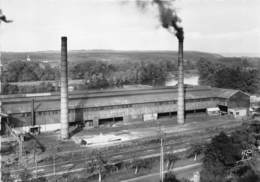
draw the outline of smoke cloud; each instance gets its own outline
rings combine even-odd
[[[159,16],[160,21],[163,28],[165,28],[169,30],[172,28],[174,29],[174,32],[179,41],[183,41],[184,37],[184,33],[183,28],[178,24],[182,21],[181,20],[178,16],[175,9],[174,9],[172,4],[174,0],[153,0],[149,1],[137,0],[136,3],[139,8],[144,9],[150,4],[154,5],[154,4],[158,6]]]

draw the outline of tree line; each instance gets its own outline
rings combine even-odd
[[[202,160],[203,163],[200,178],[201,182],[253,182],[257,182],[260,180],[259,169],[258,170],[259,163],[257,159],[259,154],[259,150],[258,150],[260,138],[260,121],[252,121],[248,123],[245,123],[239,128],[230,135],[230,136],[223,132],[216,136],[212,138],[211,142],[205,145],[203,151],[204,156]]]
[[[70,71],[70,75],[72,79],[84,79],[87,87],[93,89],[105,88],[114,87],[121,87],[127,84],[145,84],[155,86],[160,86],[164,85],[170,68],[172,67],[171,63],[167,62],[159,61],[158,62],[154,61],[147,62],[133,63],[128,62],[115,65],[104,62],[90,61],[89,62],[81,63],[74,66]]]
[[[75,88],[79,90],[84,89],[100,89],[120,87],[127,84],[143,84],[155,86],[164,86],[169,71],[176,69],[175,63],[173,62],[161,60],[157,61],[147,61],[133,62],[127,61],[123,63],[111,63],[103,61],[96,61],[94,60],[81,63],[69,65],[69,79],[84,79],[84,85],[78,85]],[[3,74],[3,93],[6,94],[29,93],[36,92],[43,92],[58,91],[59,88],[53,84],[47,82],[49,81],[54,81],[59,82],[59,67],[51,67],[49,64],[45,63],[18,61],[13,61],[6,65]],[[27,85],[21,86],[10,82],[23,82],[26,81],[47,81],[37,85]]]
[[[34,81],[39,81],[54,80],[58,78],[59,76],[59,71],[57,67],[53,68],[47,63],[33,62],[29,62],[23,61],[17,60],[19,61],[13,61],[6,65],[3,72],[3,76],[2,81],[5,82],[15,82]]]
[[[197,62],[197,67],[199,75],[199,85],[207,85],[215,87],[223,88],[238,89],[248,93],[254,93],[258,92],[259,86],[259,81],[260,75],[259,70],[255,69],[246,59],[240,58],[221,58],[216,62],[212,62],[204,58]]]
[[[69,66],[69,79],[80,79],[84,80],[84,84],[74,86],[75,90],[92,89],[97,89],[116,88],[131,84],[142,84],[154,86],[164,86],[169,72],[176,71],[177,69],[177,61],[162,60],[158,59],[159,60],[148,60],[118,62],[120,63],[112,62],[91,60],[75,64],[71,63]],[[260,79],[260,72],[252,66],[245,58],[227,58],[223,57],[214,62],[204,58],[200,59],[195,66],[189,61],[185,61],[185,70],[197,68],[199,75],[199,85],[207,85],[215,87],[237,89],[250,93],[254,93],[259,92]],[[51,67],[48,63],[17,61],[12,61],[4,67],[3,78],[3,94],[9,94],[43,92],[59,91],[59,86],[47,82],[49,81],[54,81],[59,82],[59,66]],[[46,81],[44,84],[20,86],[14,84],[10,84],[10,82],[23,82],[26,81]]]

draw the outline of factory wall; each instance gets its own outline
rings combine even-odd
[[[123,91],[118,91],[97,93],[93,93],[89,95],[84,94],[71,94],[69,101],[69,110],[68,117],[70,123],[82,121],[90,123],[92,122],[91,126],[97,126],[101,123],[105,123],[111,121],[118,121],[131,122],[136,120],[141,121],[153,120],[159,118],[173,115],[176,116],[177,110],[177,95],[174,89],[166,89],[135,90],[125,92]],[[59,129],[60,125],[60,99],[58,95],[47,95],[45,96],[31,97],[5,96],[1,97],[4,99],[3,106],[4,112],[9,115],[11,123],[16,127],[24,127],[32,125],[32,100],[34,100],[35,125],[40,125],[47,130],[52,129]],[[225,90],[210,88],[200,89],[202,88],[194,89],[192,88],[186,92],[185,99],[185,114],[190,113],[191,114],[196,111],[204,111],[206,114],[206,109],[216,107],[220,105],[226,108],[249,108],[249,96],[241,91],[229,90],[225,89]]]
[[[237,93],[233,95],[229,98],[228,105],[229,108],[234,108],[245,107],[249,108],[250,106],[250,96],[241,92],[237,92]]]
[[[92,108],[78,108],[74,109],[70,108],[69,111],[69,122],[85,121],[90,120],[99,119],[112,118],[123,117],[123,120],[128,122],[134,120],[142,120],[150,114],[154,114],[172,112],[177,112],[177,106],[176,101],[166,101],[164,102],[149,103],[135,104],[129,104],[113,106],[109,106]],[[60,123],[60,110],[49,110],[47,111],[35,111],[35,119],[36,125],[42,125]],[[217,100],[209,99],[195,99],[193,100],[187,100],[185,103],[185,110],[195,110],[204,109],[209,107],[213,107],[217,105]],[[31,112],[25,112],[23,113],[11,114],[11,120],[16,121],[15,124],[16,127],[28,126],[31,125]],[[23,106],[27,105],[30,109],[30,103],[26,103],[28,104],[23,104]],[[36,102],[35,105],[40,104],[39,102]]]

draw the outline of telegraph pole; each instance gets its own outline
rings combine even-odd
[[[159,127],[160,143],[160,181],[163,182],[164,180],[164,149],[163,132],[161,128],[161,124],[159,122]]]
[[[161,182],[165,181],[164,180],[164,157],[163,142],[163,138],[161,135],[161,146],[160,161],[160,176]]]
[[[53,147],[53,159],[52,157],[53,161],[53,174],[56,180],[56,166],[55,162],[56,158],[55,160],[56,156],[56,149],[54,145],[53,145],[52,149]]]

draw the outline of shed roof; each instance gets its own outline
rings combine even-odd
[[[178,94],[176,87],[166,87],[162,88],[145,89],[129,90],[115,90],[92,92],[94,91],[86,92],[74,92],[70,94],[69,104],[69,108],[80,108],[99,107],[120,105],[150,103],[177,100]],[[13,97],[15,96],[3,98],[5,112],[9,113],[30,112],[31,110],[31,103],[33,97],[35,100],[35,107],[37,107],[37,111],[56,110],[60,110],[60,97],[58,93],[53,93],[51,94],[43,94],[43,96],[37,96],[31,97],[25,96]],[[197,86],[193,87],[186,87],[185,92],[185,99],[192,99],[215,98],[222,98],[227,99],[236,94],[240,90],[223,89],[208,87]]]
[[[229,99],[231,97],[237,93],[240,92],[248,96],[250,95],[246,93],[241,91],[241,90],[230,89],[216,88],[211,88],[217,92],[218,97],[223,98]]]

